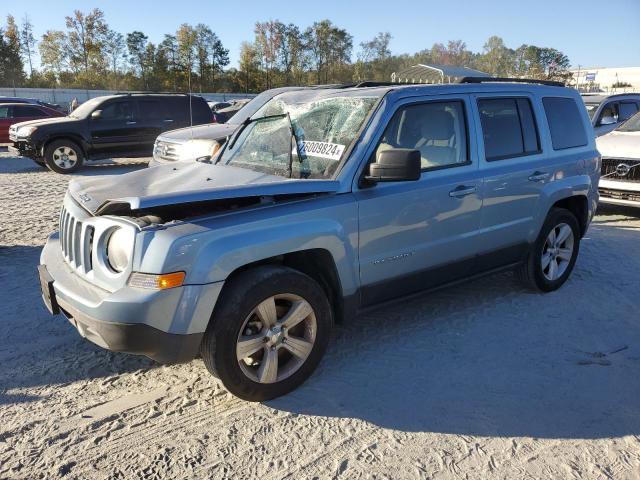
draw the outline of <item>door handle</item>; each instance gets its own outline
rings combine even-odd
[[[172,119],[167,119],[163,120],[164,122],[171,123],[175,120]]]
[[[127,120],[126,125],[133,125],[137,123],[138,122],[132,121],[128,121]]]
[[[551,175],[550,173],[537,171],[528,177],[528,181],[539,182],[544,181],[549,179]]]
[[[451,197],[458,198],[466,196],[476,192],[478,187],[474,186],[470,186],[460,185],[453,190],[449,192],[449,196]]]

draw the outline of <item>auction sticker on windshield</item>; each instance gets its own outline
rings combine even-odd
[[[304,156],[312,156],[334,160],[340,160],[345,148],[345,145],[324,142],[316,141],[304,141],[299,143],[300,150],[300,154]]]

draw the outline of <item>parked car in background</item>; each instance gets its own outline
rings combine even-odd
[[[312,89],[281,93],[242,124],[218,154],[215,164],[198,163],[166,165],[116,176],[71,181],[61,209],[60,232],[50,235],[41,254],[39,271],[43,302],[51,312],[64,314],[83,337],[107,349],[145,355],[162,362],[190,361],[200,353],[206,367],[234,396],[253,401],[268,400],[293,390],[311,375],[327,349],[333,324],[351,320],[362,308],[502,269],[515,268],[526,285],[541,292],[555,291],[567,281],[575,264],[580,245],[597,207],[600,160],[588,116],[576,91],[555,84],[502,83],[488,77],[488,83]]]
[[[241,109],[252,100],[249,99],[235,100],[231,105],[225,108],[219,109],[214,112],[214,123],[226,123]]]
[[[37,99],[17,97],[0,97],[0,104],[7,103],[25,103],[43,106],[51,109],[56,110],[66,115],[67,113],[63,107],[57,104],[48,103]]]
[[[602,158],[602,166],[599,190],[601,203],[605,203],[640,207],[640,113],[637,114],[611,132],[597,139],[597,146]]]
[[[17,103],[0,103],[0,143],[5,143],[9,142],[9,130],[11,125],[16,123],[33,120],[55,117],[61,117],[66,115],[56,110],[39,104]]]
[[[232,105],[231,103],[227,102],[207,101],[209,102],[207,102],[209,106],[214,113],[221,109],[226,108]]]
[[[602,95],[598,94],[582,94],[582,98],[585,104],[597,137],[605,134],[613,130],[634,115],[640,110],[640,93],[627,93],[623,94]]]
[[[85,102],[65,118],[39,120],[14,124],[9,132],[13,150],[36,161],[59,173],[70,173],[81,167],[85,161],[116,156],[148,156],[152,154],[155,140],[160,133],[175,128],[212,122],[212,113],[203,97],[181,94],[120,94],[95,98]]]
[[[287,91],[300,90],[305,87],[283,87],[267,90],[242,104],[243,105],[227,123],[217,123],[168,131],[159,136],[156,140],[153,152],[153,158],[149,165],[151,167],[166,163],[179,162],[208,161],[215,153],[228,136],[241,124],[245,121],[267,102],[277,95]]]

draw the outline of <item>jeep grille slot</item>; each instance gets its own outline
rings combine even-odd
[[[59,237],[62,253],[65,260],[73,267],[84,272],[89,272],[92,268],[90,256],[91,252],[91,243],[93,239],[93,227],[85,225],[81,220],[76,218],[63,205],[60,216]]]

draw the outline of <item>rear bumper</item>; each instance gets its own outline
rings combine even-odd
[[[189,361],[197,355],[200,344],[222,286],[222,282],[200,285],[190,285],[164,290],[152,290],[124,287],[114,292],[109,292],[95,286],[82,278],[67,264],[62,255],[57,234],[53,234],[49,238],[41,254],[40,264],[45,267],[51,282],[55,305],[83,337],[101,347],[114,351],[143,355],[162,363],[176,363]]]

